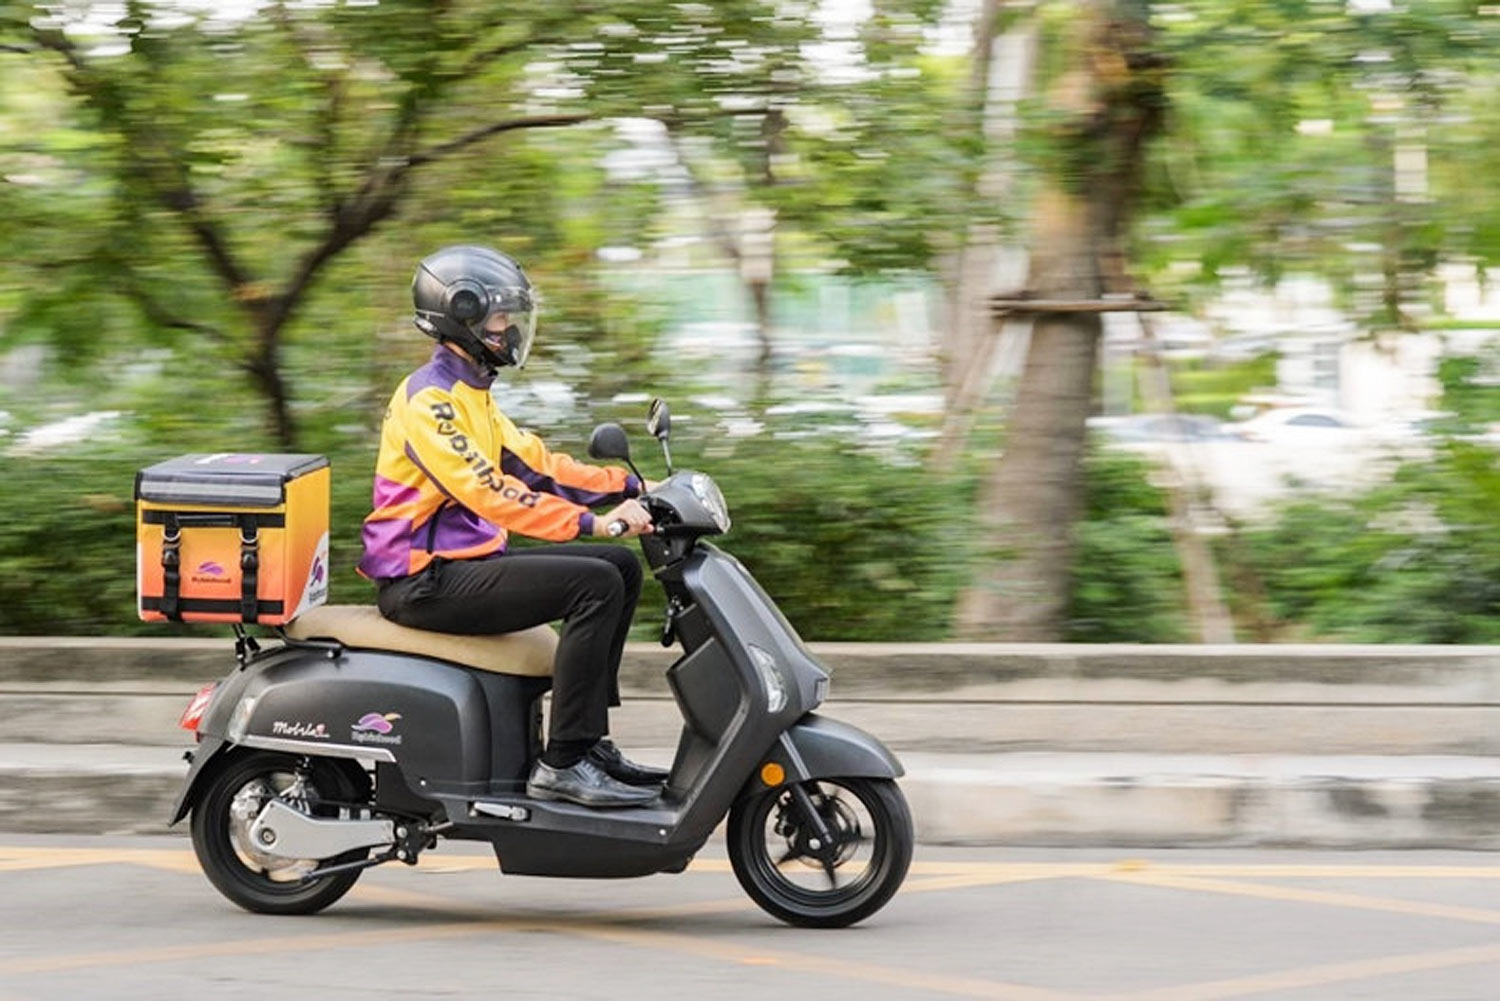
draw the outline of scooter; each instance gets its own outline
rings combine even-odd
[[[665,673],[684,722],[667,782],[659,798],[640,806],[605,811],[526,797],[524,783],[541,749],[541,703],[551,678],[523,672],[524,649],[510,662],[480,670],[444,649],[383,649],[356,635],[310,635],[289,627],[266,649],[237,626],[237,665],[225,678],[199,692],[182,717],[198,741],[171,823],[190,815],[193,847],[206,876],[231,902],[256,913],[316,913],[341,898],[368,867],[396,861],[412,865],[441,838],[491,842],[503,873],[571,877],[623,877],[682,872],[727,814],[727,851],[735,876],[754,902],[779,920],[805,927],[843,927],[869,917],[890,900],[906,876],[913,845],[912,819],[896,780],[904,771],[895,756],[872,735],[813,712],[827,696],[829,677],[776,606],[739,561],[705,540],[731,527],[725,498],[708,474],[671,470],[669,410],[654,399],[646,428],[662,445],[669,477],[643,497],[656,531],[639,537],[648,565],[668,597],[662,642],[683,652]],[[592,458],[632,463],[627,433],[616,423],[596,427],[588,447]],[[456,637],[429,634],[451,646]]]

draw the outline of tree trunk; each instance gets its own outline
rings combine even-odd
[[[1171,531],[1182,569],[1190,614],[1201,643],[1224,644],[1236,642],[1233,621],[1224,600],[1218,570],[1211,548],[1199,529],[1195,509],[1202,488],[1196,469],[1192,442],[1183,442],[1179,460],[1164,463],[1165,489],[1169,504]],[[1140,324],[1146,347],[1140,387],[1150,413],[1172,414],[1176,411],[1169,374],[1151,323],[1143,315]]]
[[[1064,631],[1072,556],[1072,530],[1081,502],[1085,423],[1091,409],[1101,321],[1098,313],[1037,314],[1019,390],[1007,426],[1004,450],[981,492],[980,533],[994,542],[985,548],[984,560],[958,606],[958,631],[963,638],[1044,642],[1060,640]],[[1039,195],[1036,213],[1037,252],[1033,256],[1031,288],[1045,298],[1094,299],[1102,292],[1094,252],[1099,240],[1087,200],[1054,187]]]
[[[989,308],[989,299],[995,292],[1014,290],[1024,283],[1025,253],[998,223],[971,224],[958,234],[959,246],[948,263],[945,284],[948,290],[941,349],[944,419],[927,461],[929,472],[941,476],[951,473],[998,368],[1007,361],[1000,348],[1008,325]],[[973,134],[990,149],[970,191],[971,197],[1005,206],[1014,195],[1019,166],[1014,147],[1020,123],[1020,103],[1030,94],[1039,32],[1035,17],[997,36],[1002,0],[987,0],[978,23],[969,84]]]
[[[256,332],[256,351],[245,365],[254,384],[264,400],[267,430],[280,448],[290,452],[297,450],[297,435],[290,411],[291,394],[279,361],[280,337],[280,323],[273,326],[259,326]]]
[[[1070,584],[1074,526],[1082,507],[1082,465],[1102,323],[1098,313],[1036,313],[1019,391],[1007,422],[1004,451],[981,491],[980,529],[990,541],[957,610],[957,632],[965,639],[1055,642],[1064,639]],[[1053,129],[1052,174],[1044,178],[1032,212],[1030,292],[1038,299],[1095,300],[1125,285],[1120,243],[1136,196],[1146,140],[1159,126],[1163,109],[1161,61],[1151,50],[1145,7],[1130,0],[1079,2],[1063,45],[1068,66],[1048,90],[1048,106],[1059,125]]]

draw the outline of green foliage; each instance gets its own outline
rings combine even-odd
[[[1221,274],[1249,270],[1270,283],[1291,272],[1311,272],[1333,280],[1353,314],[1377,326],[1413,325],[1403,307],[1428,298],[1430,271],[1444,256],[1469,255],[1490,263],[1500,258],[1500,199],[1476,179],[1494,174],[1500,116],[1492,99],[1495,49],[1500,22],[1461,0],[1414,0],[1367,13],[1327,0],[1250,3],[1233,0],[1196,0],[1190,4],[1158,5],[1154,15],[1162,50],[1171,62],[1169,136],[1158,145],[1147,191],[1154,213],[1138,233],[1137,260],[1150,271],[1157,294],[1191,294],[1212,288]],[[1425,191],[1399,191],[1394,160],[1403,146],[1427,157]],[[1179,264],[1202,265],[1184,280]]]
[[[1496,366],[1500,361],[1500,351],[1483,356],[1454,356],[1441,359],[1438,366],[1437,377],[1443,389],[1443,407],[1449,416],[1438,422],[1438,430],[1458,434],[1482,432],[1500,422],[1500,383],[1496,379]]]
[[[1148,483],[1148,464],[1124,452],[1093,448],[1085,460],[1087,516],[1078,525],[1066,638],[1071,642],[1187,642],[1190,638],[1184,609],[1181,572],[1171,538],[1166,500],[1162,492]]]
[[[972,481],[941,482],[908,465],[894,465],[849,444],[846,434],[800,431],[808,437],[762,435],[726,441],[717,429],[697,427],[673,440],[676,466],[710,472],[725,494],[734,523],[731,532],[714,542],[743,561],[805,638],[822,640],[933,641],[947,637],[954,597],[967,569],[972,543]],[[658,601],[654,594],[637,619],[651,629]],[[648,474],[654,463],[641,462]]]
[[[1259,580],[1265,608],[1280,635],[1360,642],[1444,643],[1492,643],[1500,639],[1500,453],[1493,445],[1454,437],[1439,442],[1430,458],[1405,464],[1390,483],[1356,496],[1293,503],[1270,525],[1242,530],[1235,559],[1247,565]],[[1475,385],[1472,376],[1480,367],[1457,359],[1444,367],[1448,387],[1443,406],[1470,419],[1484,419],[1496,404],[1489,386]]]
[[[1276,382],[1276,353],[1267,353],[1242,362],[1216,363],[1194,360],[1171,364],[1170,373],[1174,403],[1180,411],[1229,418],[1231,410],[1244,395],[1254,390],[1274,386]]]

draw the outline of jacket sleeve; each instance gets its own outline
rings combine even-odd
[[[550,451],[537,435],[520,431],[506,416],[496,415],[501,444],[500,461],[502,472],[523,482],[533,489],[588,507],[617,503],[639,495],[641,485],[638,478],[617,467],[603,467],[580,462],[563,453]]]
[[[509,531],[548,541],[566,541],[593,534],[594,516],[586,507],[559,495],[539,491],[520,478],[507,474],[481,453],[474,435],[458,418],[459,410],[443,391],[431,387],[416,394],[407,410],[405,453],[449,498],[478,514],[482,518]]]

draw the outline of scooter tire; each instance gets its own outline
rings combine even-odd
[[[755,903],[772,916],[794,926],[824,928],[845,927],[866,919],[885,905],[898,890],[908,870],[915,838],[909,808],[898,786],[890,779],[835,778],[812,780],[802,785],[811,792],[825,794],[829,786],[848,793],[860,802],[873,829],[868,834],[872,849],[862,874],[846,886],[819,890],[802,887],[782,873],[781,860],[773,857],[772,837],[767,834],[773,811],[780,811],[777,818],[790,817],[793,824],[802,823],[788,798],[790,787],[784,785],[738,801],[730,810],[727,835],[730,862],[738,881]],[[787,835],[789,843],[798,835]]]
[[[298,915],[316,913],[340,899],[357,882],[362,870],[351,870],[304,882],[284,876],[279,880],[236,847],[230,827],[237,822],[231,812],[236,796],[257,781],[266,782],[302,770],[308,773],[309,783],[319,797],[347,802],[363,798],[368,792],[368,781],[353,763],[315,758],[308,764],[290,755],[254,750],[231,759],[208,783],[192,812],[191,833],[195,853],[207,878],[228,900],[255,914]],[[323,861],[330,864],[361,860],[369,849],[357,849]]]

